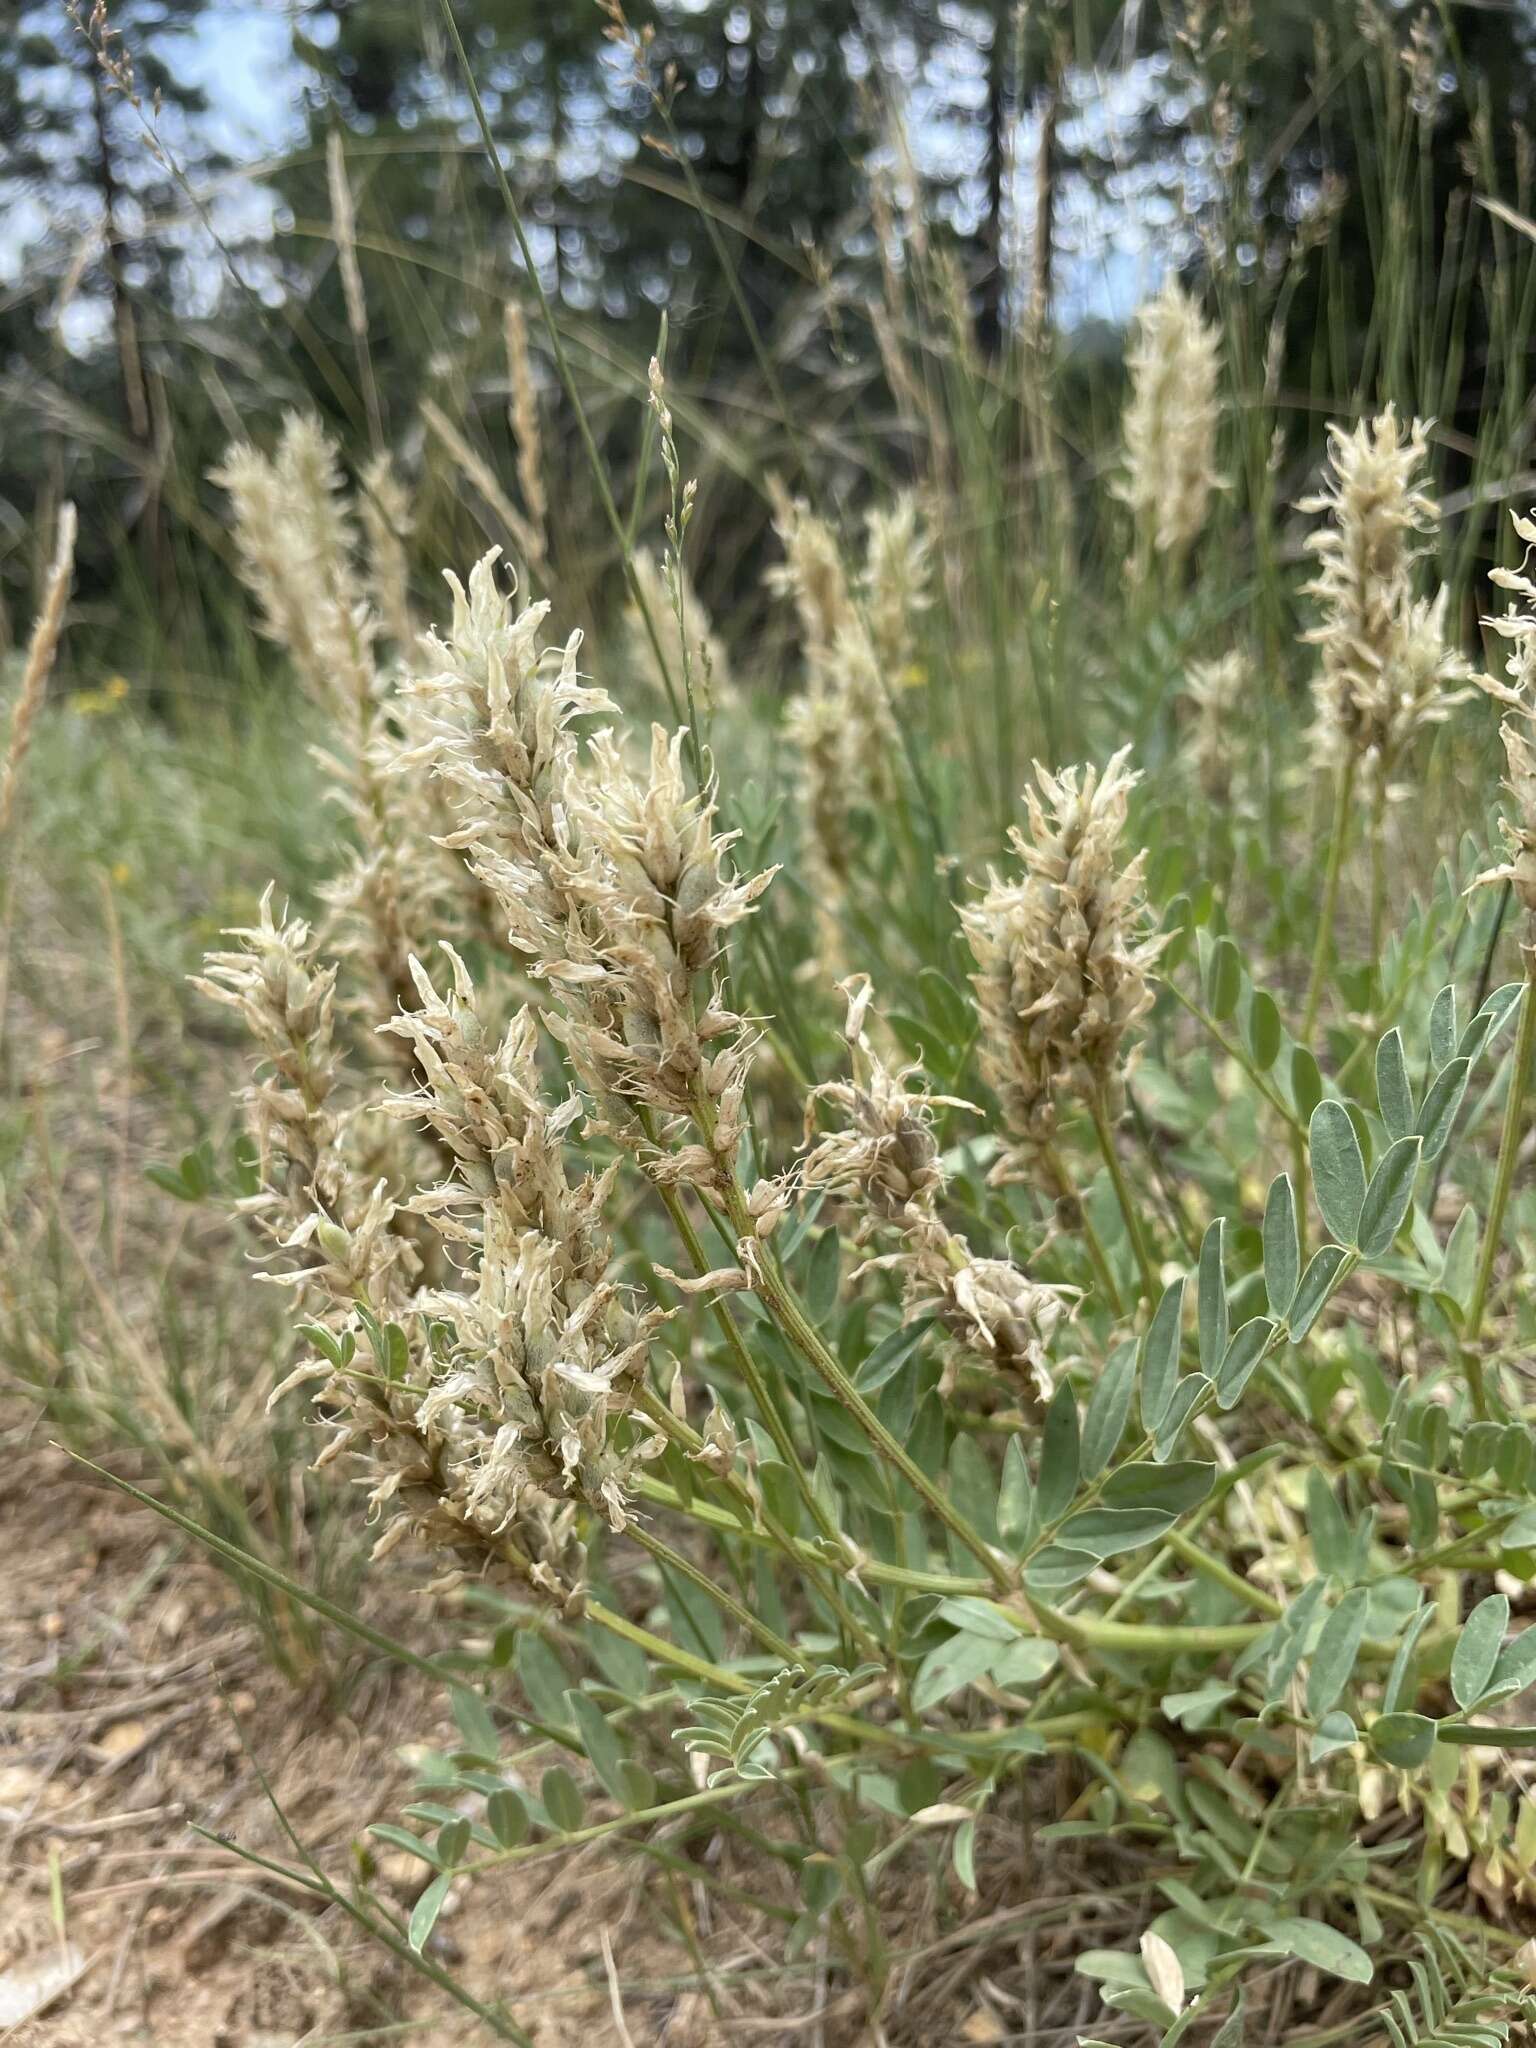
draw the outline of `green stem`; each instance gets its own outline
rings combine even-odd
[[[1202,1027],[1225,1054],[1241,1066],[1258,1091],[1295,1134],[1305,1135],[1305,1127],[1264,1074],[1254,1063],[1240,1043],[1231,1038],[1200,1004],[1191,999],[1170,978],[1163,983],[1179,1003]]]
[[[654,1499],[665,1498],[666,1504],[721,1531],[775,1548],[807,1578],[867,1659],[885,1662],[885,1649],[850,1610],[823,1556],[797,1540],[763,1503],[759,1503],[736,1472],[729,1470],[715,1475],[744,1512],[745,1523],[722,1510],[711,1510],[713,1518],[697,1511],[702,1504],[687,1507],[673,1489],[660,1482],[642,1481],[640,1489]],[[677,1417],[651,1388],[642,1385],[636,1392],[636,1406],[692,1458],[705,1448],[704,1439],[685,1421]]]
[[[990,1577],[956,1575],[912,1569],[865,1557],[858,1562],[858,1576],[875,1584],[885,1584],[915,1593],[931,1593],[949,1597],[984,1594],[993,1589]],[[757,1547],[771,1547],[769,1537],[756,1528],[745,1529],[724,1510],[698,1499],[685,1504],[675,1489],[663,1481],[643,1475],[634,1482],[636,1495],[672,1512],[680,1513],[702,1526],[744,1539]],[[819,1553],[812,1543],[791,1537],[787,1546],[793,1561],[809,1570],[819,1562]]]
[[[716,1604],[764,1647],[789,1663],[812,1669],[811,1660],[756,1616],[722,1585],[663,1540],[654,1536],[637,1522],[631,1521],[625,1533],[665,1567],[695,1587]]]
[[[1386,905],[1385,834],[1385,775],[1383,771],[1372,799],[1371,820],[1371,891],[1370,904],[1371,958],[1376,967],[1379,986],[1380,966],[1384,942]]]
[[[822,1536],[841,1552],[847,1549],[840,1528],[817,1494],[789,1430],[725,1302],[715,1300],[711,1311],[746,1387],[781,1458],[794,1479],[801,1498]],[[675,1188],[657,1184],[657,1191],[699,1275],[709,1270],[709,1261],[702,1242]]]
[[[1356,758],[1352,751],[1339,769],[1323,899],[1310,973],[1301,1038],[1303,1044],[1310,1045],[1330,964],[1334,929],[1356,768]]]
[[[1095,1095],[1090,1099],[1089,1108],[1100,1149],[1114,1189],[1138,1268],[1143,1295],[1150,1302],[1156,1298],[1158,1287],[1157,1276],[1133,1199],[1119,1160],[1103,1096]]]
[[[1057,1183],[1059,1197],[1069,1205],[1074,1225],[1081,1234],[1089,1259],[1111,1309],[1117,1319],[1124,1318],[1126,1308],[1102,1243],[1073,1180],[1068,1166],[1055,1145],[1046,1144],[1043,1155],[1045,1165]]]
[[[772,1260],[765,1258],[757,1289],[785,1336],[819,1376],[887,1464],[896,1469],[957,1540],[978,1559],[996,1589],[1011,1591],[1014,1579],[1002,1560],[935,1482],[921,1468],[876,1415],[809,1320],[798,1299]],[[734,1211],[741,1198],[733,1182],[729,1195],[733,1223],[738,1221]],[[743,1203],[740,1225],[749,1223]]]

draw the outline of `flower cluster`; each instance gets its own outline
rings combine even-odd
[[[539,1089],[534,1021],[521,1011],[497,1041],[481,1021],[468,971],[452,949],[446,994],[413,962],[416,1006],[388,1027],[408,1042],[422,1086],[386,1103],[396,1117],[427,1123],[452,1165],[447,1178],[398,1205],[381,1182],[365,1188],[351,1170],[334,1039],[334,968],[317,966],[307,926],[274,918],[268,893],[259,924],[210,960],[202,990],[241,1013],[267,1068],[248,1094],[251,1124],[262,1148],[264,1189],[250,1204],[264,1219],[310,1314],[314,1351],[287,1381],[319,1380],[318,1403],[335,1430],[321,1462],[352,1453],[367,1466],[373,1510],[390,1513],[376,1556],[411,1532],[477,1570],[514,1575],[569,1606],[580,1602],[582,1561],[573,1505],[585,1501],[617,1529],[626,1520],[626,1475],[643,1442],[615,1448],[614,1420],[661,1317],[612,1281],[602,1215],[615,1169],[571,1183],[564,1166],[563,1140],[581,1108],[576,1096],[551,1110]],[[458,1284],[422,1287],[405,1225],[420,1217],[458,1251]]]
[[[400,744],[399,667],[384,655],[380,622],[396,635],[411,633],[403,540],[410,527],[406,494],[385,461],[373,465],[365,480],[357,519],[347,498],[334,445],[313,419],[290,413],[270,458],[248,443],[232,447],[215,479],[231,494],[242,573],[260,607],[265,632],[287,650],[306,693],[326,717],[331,746],[317,755],[350,822],[352,856],[324,893],[333,915],[329,937],[338,952],[365,962],[361,1007],[368,1022],[378,1026],[412,995],[408,961],[439,914],[445,876],[434,849],[435,819],[422,791],[391,792],[387,773]],[[368,538],[366,567],[359,544],[358,523]]]
[[[1172,275],[1157,296],[1139,310],[1137,338],[1127,357],[1132,389],[1124,420],[1125,473],[1115,486],[1116,495],[1131,508],[1141,542],[1140,560],[1145,568],[1148,550],[1173,559],[1183,556],[1205,527],[1211,493],[1222,486],[1216,463],[1220,334]]]
[[[834,533],[804,502],[775,494],[775,527],[784,548],[785,564],[769,573],[770,586],[792,597],[798,614],[806,669],[806,689],[789,707],[785,730],[796,751],[806,838],[807,883],[815,907],[821,965],[836,966],[839,942],[835,906],[846,890],[853,848],[852,813],[885,806],[894,798],[901,740],[893,704],[894,689],[912,679],[916,619],[928,604],[928,554],[914,499],[906,494],[889,511],[871,513],[856,602]]]
[[[1307,538],[1319,567],[1305,590],[1318,600],[1323,619],[1304,637],[1321,649],[1321,669],[1314,685],[1316,750],[1322,764],[1336,769],[1351,759],[1363,765],[1381,792],[1417,732],[1441,721],[1468,692],[1457,687],[1470,674],[1466,662],[1444,641],[1445,593],[1431,600],[1414,596],[1414,570],[1423,537],[1434,534],[1439,510],[1426,485],[1426,426],[1417,420],[1405,428],[1390,404],[1377,419],[1363,422],[1352,432],[1332,426],[1328,472],[1322,490],[1302,501],[1301,510],[1325,515],[1325,522]]]
[[[1240,720],[1254,696],[1255,677],[1251,658],[1241,650],[1232,650],[1222,656],[1190,666],[1185,692],[1193,708],[1189,756],[1201,792],[1214,804],[1225,805],[1232,795],[1234,766],[1241,756]]]
[[[1531,729],[1536,716],[1536,584],[1524,566],[1516,569],[1495,568],[1490,575],[1497,584],[1524,601],[1523,607],[1512,602],[1505,611],[1483,622],[1510,645],[1505,664],[1505,681],[1484,673],[1475,678],[1477,685],[1506,708],[1500,729],[1506,757],[1506,788],[1512,806],[1500,824],[1510,860],[1478,878],[1481,883],[1509,881],[1524,909],[1536,919],[1536,738]],[[1536,545],[1536,514],[1511,516],[1517,533],[1528,549]]]
[[[981,1072],[996,1092],[1014,1145],[999,1162],[999,1175],[1022,1171],[1032,1147],[1051,1140],[1063,1095],[1114,1105],[1123,1067],[1125,1036],[1152,1003],[1147,973],[1163,942],[1145,934],[1144,853],[1118,865],[1129,794],[1139,777],[1125,768],[1129,749],[1121,749],[1102,770],[1069,768],[1056,776],[1037,765],[1038,791],[1028,792],[1029,830],[1010,833],[1026,872],[1017,882],[990,875],[988,890],[961,915],[978,971],[973,978],[981,1024]]]
[[[965,1238],[948,1229],[938,1212],[946,1181],[932,1127],[936,1109],[970,1105],[909,1086],[915,1069],[891,1070],[866,1035],[866,1019],[873,992],[866,976],[842,984],[849,1001],[845,1035],[850,1051],[851,1077],[816,1087],[807,1103],[808,1138],[824,1104],[839,1120],[812,1145],[800,1170],[804,1185],[832,1190],[861,1211],[856,1235],[896,1234],[899,1245],[872,1262],[900,1273],[907,1321],[934,1315],[968,1353],[996,1367],[1041,1404],[1051,1397],[1046,1348],[1071,1305],[1071,1290],[1036,1283],[1012,1261],[976,1258]],[[953,1357],[941,1386],[949,1392],[959,1361]]]
[[[636,1112],[692,1120],[702,1140],[653,1162],[667,1176],[711,1181],[739,1144],[750,1033],[725,1002],[721,972],[723,934],[750,911],[772,873],[738,879],[728,861],[734,834],[718,832],[712,793],[691,788],[684,766],[684,736],[654,729],[647,773],[636,773],[608,733],[599,733],[582,753],[572,726],[579,716],[612,706],[577,678],[575,636],[553,661],[538,644],[544,605],[517,614],[496,584],[494,550],[473,570],[467,591],[454,580],[454,617],[447,639],[430,642],[431,663],[411,686],[426,703],[426,738],[402,765],[432,764],[449,785],[462,819],[451,838],[496,900],[509,941],[552,994],[550,1024],[579,1075],[603,1104],[615,1136],[635,1145],[643,1127]]]

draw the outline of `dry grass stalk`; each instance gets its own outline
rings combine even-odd
[[[43,597],[28,645],[10,727],[3,768],[0,772],[0,837],[4,836],[12,823],[19,794],[21,773],[60,642],[73,573],[77,520],[74,506],[66,502],[60,509],[53,557],[44,587]]]
[[[541,578],[548,574],[548,502],[544,479],[544,450],[537,391],[525,318],[519,301],[510,298],[504,306],[503,327],[509,389],[508,416],[514,443],[519,487],[527,514],[530,537],[537,543],[529,565]]]

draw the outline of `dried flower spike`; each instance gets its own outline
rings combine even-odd
[[[1129,749],[1121,749],[1102,770],[1070,768],[1055,776],[1037,764],[1038,791],[1028,793],[1029,829],[1009,834],[1026,870],[1020,881],[1007,882],[992,874],[984,897],[961,914],[978,970],[973,980],[981,1015],[981,1071],[998,1096],[1014,1146],[999,1161],[998,1178],[1024,1169],[1031,1148],[1051,1139],[1063,1096],[1106,1102],[1113,1108],[1124,1063],[1124,1040],[1152,1002],[1147,973],[1163,941],[1145,935],[1144,854],[1139,852],[1123,869],[1116,863],[1131,791],[1139,777],[1125,768]]]
[[[1301,510],[1326,515],[1306,543],[1319,565],[1305,591],[1317,599],[1324,617],[1305,637],[1321,649],[1322,667],[1314,686],[1316,750],[1323,765],[1336,770],[1350,760],[1363,765],[1382,791],[1416,732],[1443,720],[1466,693],[1467,663],[1444,643],[1445,597],[1414,599],[1414,566],[1438,523],[1438,507],[1426,487],[1426,424],[1415,420],[1406,430],[1390,404],[1376,420],[1364,421],[1352,432],[1331,426],[1329,469],[1322,490],[1302,501]]]
[[[1220,336],[1176,278],[1170,275],[1159,294],[1139,310],[1137,338],[1127,357],[1132,389],[1124,420],[1125,473],[1115,486],[1116,495],[1132,509],[1138,536],[1137,560],[1144,574],[1151,553],[1175,559],[1183,557],[1206,525],[1211,493],[1224,485],[1216,467],[1216,437],[1220,414],[1218,395]]]
[[[900,1242],[872,1263],[897,1271],[903,1280],[905,1320],[932,1314],[970,1353],[1003,1371],[1041,1404],[1051,1396],[1046,1350],[1059,1324],[1070,1312],[1074,1291],[1036,1283],[1012,1261],[975,1258],[965,1238],[949,1230],[938,1213],[945,1179],[931,1125],[938,1107],[969,1108],[970,1104],[910,1086],[914,1068],[893,1072],[873,1049],[864,1027],[873,992],[866,976],[855,976],[841,986],[849,1001],[845,1035],[851,1055],[851,1079],[819,1085],[807,1101],[808,1136],[821,1106],[829,1106],[841,1120],[811,1148],[800,1172],[805,1186],[829,1188],[859,1214],[855,1238],[894,1234]],[[940,1385],[948,1393],[959,1362],[953,1358]]]

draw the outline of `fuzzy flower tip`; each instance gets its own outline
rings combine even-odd
[[[1127,357],[1132,389],[1124,420],[1125,470],[1115,494],[1131,507],[1143,545],[1162,556],[1181,556],[1205,528],[1211,494],[1224,484],[1216,469],[1216,437],[1220,414],[1218,394],[1220,333],[1172,276],[1139,313],[1137,337]]]
[[[1009,835],[1026,871],[1017,882],[991,875],[985,896],[961,915],[978,971],[973,980],[981,1016],[981,1071],[998,1096],[1014,1146],[999,1164],[1000,1176],[1022,1170],[1030,1147],[1051,1139],[1062,1096],[1116,1099],[1126,1035],[1152,1003],[1148,972],[1164,942],[1145,935],[1144,852],[1118,866],[1129,793],[1139,778],[1124,767],[1129,749],[1122,749],[1103,770],[1070,768],[1057,776],[1037,765],[1038,790],[1028,793],[1029,829]]]

